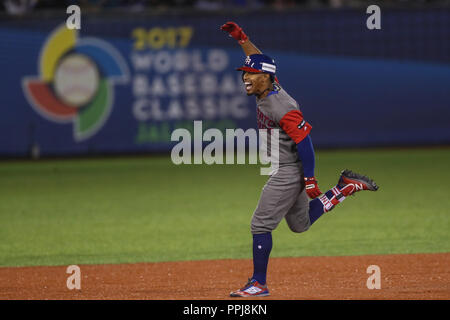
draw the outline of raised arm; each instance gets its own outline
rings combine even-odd
[[[255,54],[262,54],[262,52],[250,41],[248,37],[244,32],[241,27],[234,22],[230,21],[221,26],[221,29],[229,33],[229,36],[235,38],[233,39],[237,40],[244,52],[246,56],[249,56]],[[279,84],[279,82],[277,76],[275,76],[274,79],[277,84]]]
[[[248,56],[254,54],[262,54],[262,53],[249,39],[243,43],[240,44],[246,56]]]
[[[241,46],[246,56],[248,56],[254,54],[262,54],[262,52],[250,41],[248,37],[244,32],[241,27],[234,22],[228,22],[221,26],[221,29],[229,33],[230,37],[233,37]]]

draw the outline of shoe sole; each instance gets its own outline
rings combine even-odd
[[[242,295],[234,294],[230,294],[230,297],[244,298],[259,297],[263,297],[270,296],[270,293],[264,293],[264,294],[243,296]]]
[[[341,176],[342,176],[349,179],[357,181],[366,185],[369,191],[377,191],[379,188],[375,182],[371,179],[366,176],[355,173],[350,170],[346,169],[341,172]]]

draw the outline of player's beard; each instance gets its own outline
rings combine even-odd
[[[260,81],[252,81],[250,90],[245,89],[247,96],[255,96],[259,98],[259,97],[267,91],[270,91],[272,88],[272,86],[264,81],[258,80]]]
[[[255,89],[257,90],[252,90],[248,92],[247,91],[247,96],[251,96],[253,95],[259,98],[267,91],[271,91],[272,87],[270,85],[269,87],[265,87],[260,89],[258,88]]]
[[[250,91],[252,90],[248,91],[246,90],[247,97],[248,96],[256,95],[255,92]]]
[[[259,93],[263,90],[258,90],[258,86],[257,82],[255,85],[255,83],[251,83],[251,87],[250,90],[247,90],[247,87],[246,90],[247,96],[251,96],[253,95],[258,96],[262,93]],[[260,83],[259,86],[261,85]]]
[[[243,80],[247,96],[251,96],[254,95],[258,97],[262,95],[265,91],[270,90],[271,86],[271,84],[267,82],[266,81],[266,80],[260,77],[256,78],[254,77],[253,79]],[[250,90],[247,90],[247,84],[245,83],[249,83],[250,87]]]

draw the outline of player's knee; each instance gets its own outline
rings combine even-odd
[[[309,231],[310,224],[308,223],[301,223],[303,224],[295,223],[289,223],[288,221],[288,226],[292,232],[298,233],[302,233],[307,231],[308,229]]]
[[[289,225],[290,230],[293,232],[297,233],[301,233],[306,232],[309,228],[310,227],[305,227],[291,226]]]

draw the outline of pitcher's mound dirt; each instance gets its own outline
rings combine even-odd
[[[79,265],[81,272],[81,289],[68,290],[67,279],[70,275],[66,273],[67,266],[0,268],[0,299],[165,299],[205,300],[232,299],[228,297],[229,292],[243,286],[252,272],[252,260],[219,260],[109,265]],[[435,254],[380,255],[332,257],[270,258],[268,284],[272,296],[261,299],[297,299],[450,299],[450,253]],[[366,269],[371,265],[378,265],[381,271],[381,289],[367,289],[367,282],[369,275]]]

